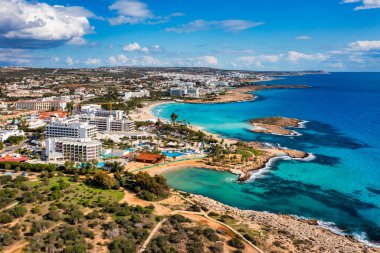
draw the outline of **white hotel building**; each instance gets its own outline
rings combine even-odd
[[[45,153],[49,161],[58,161],[67,160],[81,162],[86,161],[90,161],[94,159],[99,159],[101,152],[101,142],[87,138],[76,139],[70,138],[50,138],[45,141],[46,145],[46,149]]]
[[[52,97],[48,98],[44,98],[29,100],[25,100],[16,102],[16,109],[19,110],[25,110],[44,111],[63,110],[66,108],[67,104],[70,100],[68,97]]]
[[[50,124],[46,126],[46,132],[45,134],[46,138],[56,138],[60,137],[77,138],[92,138],[96,136],[97,132],[97,127],[93,125],[89,125],[88,123],[81,123],[76,119],[73,120],[69,118],[65,120],[54,121]]]
[[[89,115],[93,115],[97,116],[106,117],[112,116],[116,119],[118,120],[123,118],[124,116],[124,112],[121,110],[111,110],[113,111],[107,110],[103,110],[101,107],[101,105],[95,104],[89,104],[85,105],[82,105],[81,108],[81,113]]]
[[[135,128],[134,122],[129,120],[123,119],[115,119],[111,116],[107,117],[99,117],[92,115],[79,115],[78,120],[83,123],[87,123],[90,125],[96,126],[98,131],[119,132],[129,132],[134,130]]]
[[[132,98],[133,98],[140,97],[138,98],[144,97],[148,97],[150,96],[150,92],[147,90],[140,90],[142,91],[132,92],[126,92],[124,96],[124,100],[128,101]]]

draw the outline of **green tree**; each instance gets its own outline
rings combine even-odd
[[[131,239],[122,238],[118,238],[114,240],[109,244],[108,248],[110,251],[110,253],[126,253],[135,252],[136,250],[136,246],[133,241],[129,240]]]
[[[66,109],[69,115],[72,115],[73,112],[75,107],[75,102],[73,101],[71,101],[66,104]]]
[[[88,179],[87,182],[97,187],[105,189],[117,189],[119,188],[119,184],[117,180],[106,173],[104,172],[98,172],[94,175],[93,179]]]
[[[173,111],[170,117],[171,117],[172,124],[176,123],[175,122],[178,118],[179,116],[175,113]]]

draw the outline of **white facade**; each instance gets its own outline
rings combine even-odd
[[[45,134],[47,138],[58,137],[81,138],[92,138],[96,136],[97,132],[97,127],[86,123],[82,123],[78,122],[78,119],[67,119],[65,123],[65,121],[55,121],[50,124],[46,126],[46,132]]]
[[[186,97],[199,98],[200,94],[200,90],[201,89],[197,88],[178,87],[174,88],[170,88],[170,96],[177,97]]]
[[[66,109],[67,103],[71,100],[67,97],[52,97],[48,98],[43,98],[31,100],[27,100],[21,101],[16,102],[16,109],[21,110],[26,110],[45,111],[58,110],[62,110]]]
[[[98,131],[120,132],[126,132],[133,131],[135,128],[134,122],[129,120],[123,119],[115,119],[111,116],[107,117],[99,117],[92,115],[81,115],[78,117],[80,122],[87,123],[90,125],[96,126]]]
[[[107,110],[103,110],[100,105],[94,104],[87,104],[89,105],[85,105],[81,106],[81,113],[85,114],[98,116],[105,117],[112,116],[116,118],[114,119],[122,119],[124,116],[124,112],[120,110],[111,110],[113,111]]]
[[[5,141],[11,136],[24,136],[24,132],[21,130],[0,130],[0,141],[4,142]]]
[[[99,159],[101,152],[101,142],[97,141],[86,138],[79,139],[67,138],[50,138],[45,141],[46,145],[46,149],[45,153],[49,161],[50,160],[62,160],[79,161],[77,162],[84,161],[90,161],[94,159]]]
[[[126,92],[124,98],[124,99],[128,101],[129,100],[132,98],[139,97],[148,97],[150,96],[150,92],[147,90],[140,90],[142,91],[134,92]]]
[[[42,120],[38,119],[32,119],[34,120],[29,120],[28,123],[28,128],[33,129],[34,129],[45,126],[46,124],[47,123]]]

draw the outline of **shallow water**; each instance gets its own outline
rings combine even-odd
[[[196,169],[171,171],[165,174],[171,186],[178,189],[207,196],[229,205],[245,209],[262,210],[280,213],[284,213],[319,219],[328,222],[333,222],[345,231],[380,243],[380,138],[378,132],[380,128],[380,73],[335,73],[328,75],[311,75],[292,77],[271,82],[268,84],[307,84],[314,87],[307,89],[296,89],[261,91],[256,93],[259,97],[253,102],[205,105],[183,104],[169,104],[156,107],[152,111],[160,117],[169,118],[172,112],[177,113],[180,117],[205,128],[206,130],[226,137],[239,138],[243,140],[256,140],[272,143],[277,143],[283,146],[307,151],[317,155],[312,162],[290,160],[276,161],[270,169],[249,182],[243,184],[236,182],[236,176],[226,173]],[[282,116],[293,117],[309,121],[304,129],[296,129],[303,135],[294,137],[275,136],[251,133],[247,119],[270,116]]]

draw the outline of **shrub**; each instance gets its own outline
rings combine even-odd
[[[110,253],[126,253],[135,252],[136,250],[136,246],[134,242],[132,240],[123,238],[118,238],[114,240],[109,244],[108,248],[110,251]]]
[[[239,249],[244,249],[245,246],[244,245],[238,238],[234,238],[230,240],[229,239],[228,244],[229,246]]]
[[[11,216],[15,218],[19,218],[25,216],[26,212],[27,214],[27,210],[24,206],[20,205],[18,205],[14,207],[9,210],[8,211],[8,212]]]
[[[7,213],[1,213],[0,216],[0,223],[8,223],[12,222],[13,218],[12,220],[12,216]]]

